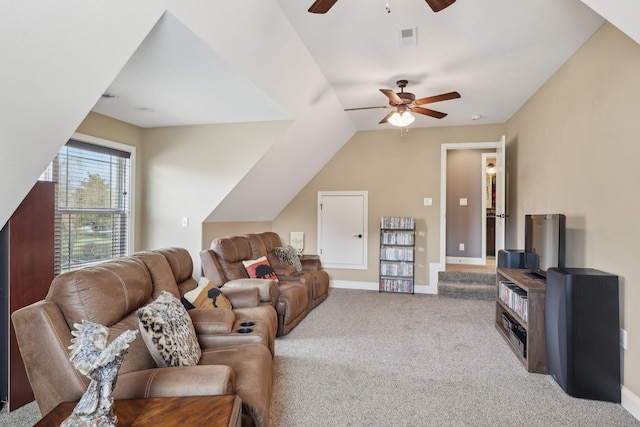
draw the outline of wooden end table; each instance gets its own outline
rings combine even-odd
[[[189,426],[234,427],[241,426],[241,400],[234,395],[175,397],[115,400],[113,410],[118,419],[117,427],[131,426],[133,427],[170,426],[182,425]],[[58,427],[72,412],[78,402],[62,402],[36,424],[37,427]]]

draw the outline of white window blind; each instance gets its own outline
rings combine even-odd
[[[131,153],[111,148],[70,139],[56,157],[43,177],[56,182],[56,222],[55,226],[56,238],[56,273],[68,271],[92,264],[121,256],[128,255],[130,220],[130,161]]]

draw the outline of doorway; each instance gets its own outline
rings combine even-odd
[[[495,150],[496,162],[496,188],[495,251],[504,248],[504,221],[506,216],[504,212],[505,202],[504,181],[505,171],[504,165],[505,151],[505,137],[503,136],[499,142],[459,143],[445,144],[441,145],[441,196],[440,219],[440,255],[438,263],[431,263],[429,267],[429,287],[437,293],[438,273],[446,270],[447,260],[447,200],[448,196],[447,169],[447,159],[451,150]],[[471,261],[471,264],[481,265],[486,264],[486,255],[484,262],[481,255],[473,258],[479,258],[479,261]],[[480,195],[484,194],[483,185],[476,187]],[[468,201],[464,198],[459,198],[460,206]],[[461,256],[461,261],[468,262],[469,260]],[[483,230],[486,234],[486,224]],[[477,231],[480,236],[482,231]]]

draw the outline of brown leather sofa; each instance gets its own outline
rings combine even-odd
[[[75,369],[69,360],[68,347],[71,343],[73,325],[84,319],[107,326],[110,332],[110,341],[126,330],[138,330],[137,309],[154,300],[164,290],[179,298],[182,290],[194,288],[191,257],[184,249],[171,248],[163,250],[140,252],[132,255],[57,276],[53,281],[45,299],[14,312],[11,316],[29,380],[41,413],[46,414],[61,402],[79,400],[90,382]],[[252,319],[261,322],[274,321],[273,308],[260,306],[252,312],[250,307],[233,310],[192,309],[188,312],[193,321],[202,352],[198,365],[162,368],[157,367],[140,334],[132,343],[120,369],[113,397],[119,399],[178,396],[236,394],[242,399],[242,426],[268,426],[272,386],[273,365],[269,332],[275,335],[275,325],[261,325],[261,333],[241,334],[234,332],[240,320]],[[258,302],[258,294],[255,289],[250,292],[238,293],[237,303]]]
[[[223,294],[239,288],[259,288],[260,304],[275,306],[278,316],[278,336],[286,335],[315,307],[328,297],[329,281],[328,275],[321,267],[320,260],[315,257],[303,258],[303,272],[298,272],[290,265],[280,264],[274,252],[280,241],[279,236],[272,232],[224,237],[213,240],[209,249],[200,252],[203,275],[220,287]],[[242,262],[256,258],[266,256],[278,277],[278,281],[249,278]]]
[[[254,259],[265,255],[273,268],[279,270],[289,268],[289,275],[301,276],[306,284],[310,287],[312,308],[314,308],[328,297],[330,281],[328,273],[322,269],[319,257],[306,255],[301,257],[300,260],[302,271],[298,272],[290,266],[281,264],[276,252],[276,248],[283,246],[279,235],[274,232],[261,232],[263,233],[247,234],[246,236],[249,240],[252,250],[252,256]]]

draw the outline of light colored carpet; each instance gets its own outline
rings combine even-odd
[[[450,426],[603,427],[640,426],[640,422],[636,420],[618,404],[577,399],[566,395],[550,376],[528,373],[512,353],[494,328],[494,303],[489,301],[452,299],[420,294],[409,295],[338,289],[332,289],[330,297],[312,312],[288,336],[277,338],[271,418],[271,427],[358,426]],[[20,427],[33,425],[39,418],[37,407],[31,404],[9,414],[0,413],[0,426]]]
[[[487,301],[453,299],[418,294],[408,295],[337,289],[332,289],[331,295],[288,335],[277,339],[274,388],[271,416],[273,426],[535,426],[640,426],[638,422],[618,404],[577,399],[566,395],[549,375],[529,374],[509,349],[494,327],[495,303]]]

